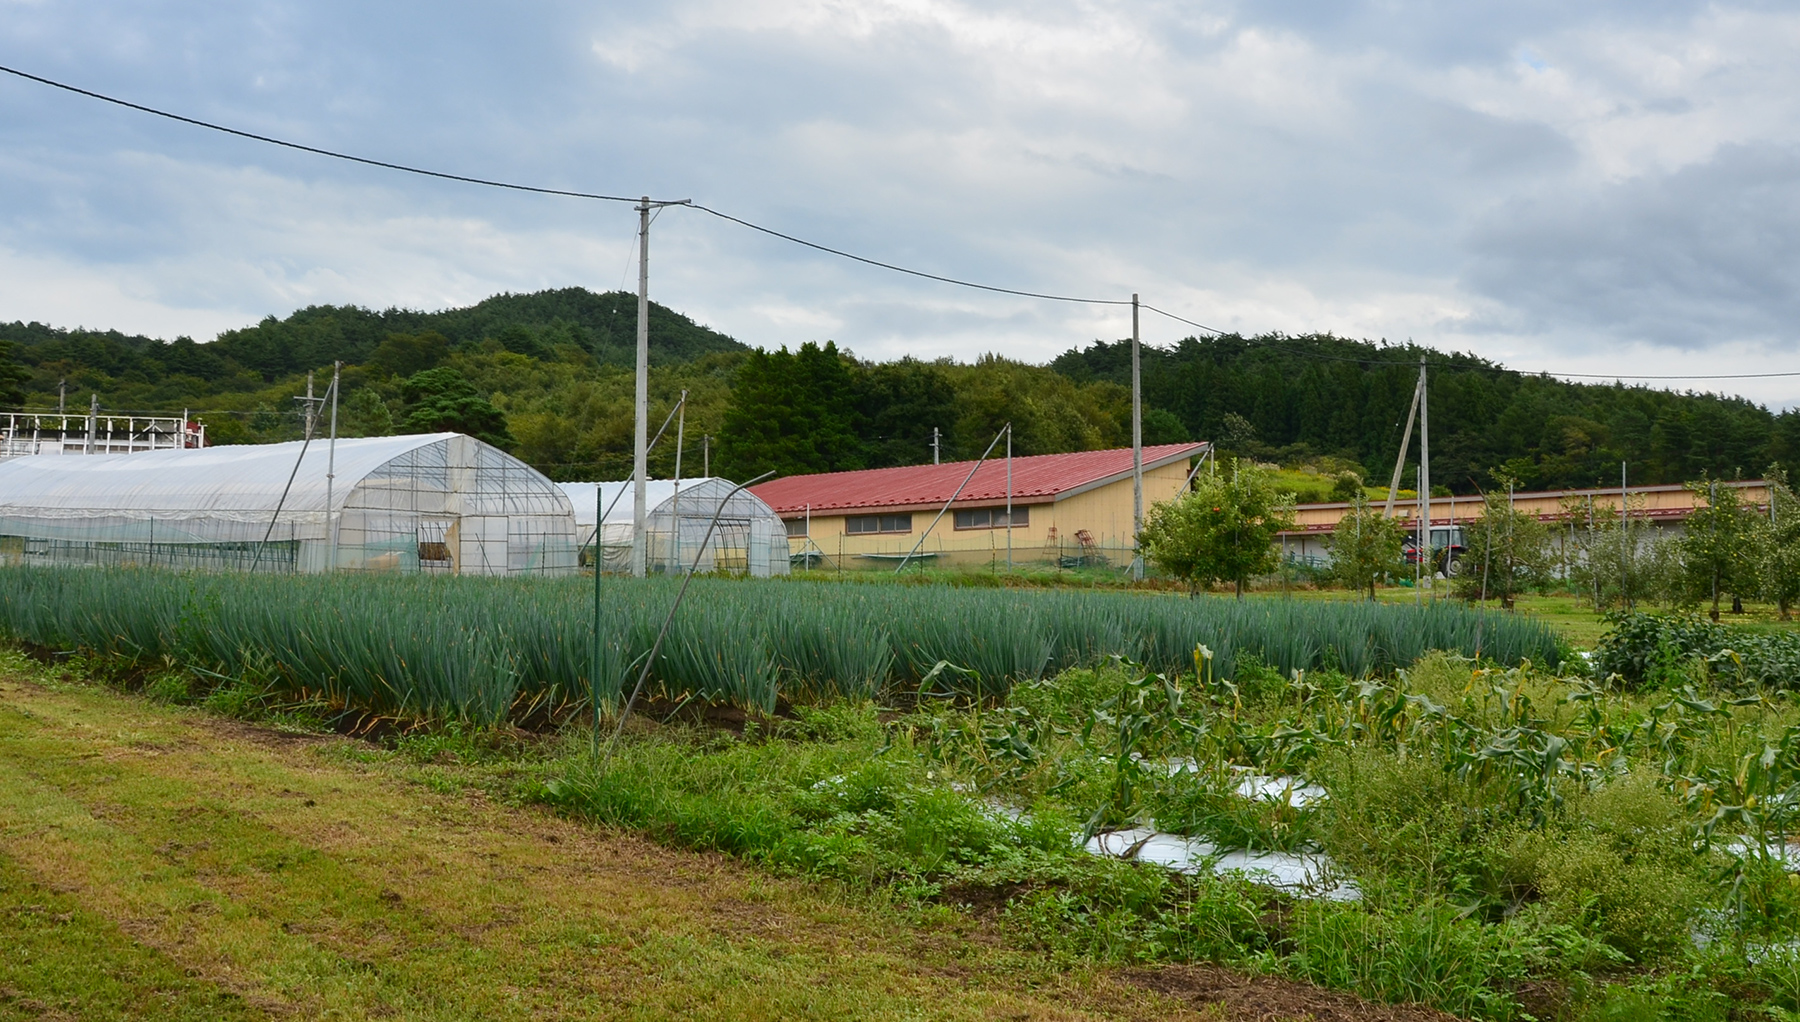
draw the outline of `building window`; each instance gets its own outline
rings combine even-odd
[[[987,529],[1008,527],[1007,511],[1003,508],[984,508],[982,509],[960,510],[954,512],[954,528],[959,529]],[[1029,507],[1017,506],[1012,511],[1011,526],[1016,527],[1029,526]]]
[[[898,515],[876,515],[846,516],[845,521],[845,533],[852,535],[888,533],[910,533],[912,529],[912,514],[900,514]]]
[[[804,538],[809,536],[808,527],[809,523],[808,518],[799,518],[785,519],[786,535],[791,538]]]

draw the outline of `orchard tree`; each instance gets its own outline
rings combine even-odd
[[[1230,581],[1240,599],[1249,578],[1273,571],[1280,562],[1275,540],[1278,533],[1293,526],[1295,494],[1277,489],[1272,474],[1250,462],[1235,460],[1229,474],[1199,476],[1195,489],[1171,501],[1152,505],[1139,541],[1142,550],[1162,570],[1187,582],[1191,593],[1200,587]]]
[[[1712,480],[1689,483],[1687,487],[1696,497],[1698,506],[1687,520],[1680,544],[1683,567],[1681,586],[1686,603],[1710,602],[1709,618],[1718,621],[1721,598],[1729,594],[1733,599],[1733,612],[1741,612],[1741,598],[1757,592],[1763,551],[1766,541],[1760,517],[1742,504],[1736,488]]]
[[[1517,595],[1542,583],[1550,572],[1549,534],[1537,517],[1514,510],[1508,493],[1495,491],[1484,495],[1482,520],[1463,527],[1464,544],[1463,567],[1457,577],[1454,592],[1461,598],[1472,602],[1498,598],[1505,609],[1512,609]]]
[[[1402,571],[1404,567],[1401,557],[1405,534],[1400,522],[1387,516],[1369,504],[1359,485],[1357,491],[1350,501],[1351,507],[1340,520],[1328,541],[1331,558],[1330,575],[1337,581],[1356,591],[1366,590],[1371,601],[1375,599],[1376,583],[1383,575]]]
[[[1778,605],[1782,621],[1790,620],[1793,605],[1800,600],[1800,502],[1788,482],[1785,470],[1778,464],[1771,466],[1766,475],[1769,482],[1771,503],[1766,542],[1762,551],[1761,580],[1765,597]]]

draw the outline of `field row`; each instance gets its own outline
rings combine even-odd
[[[65,651],[87,651],[270,680],[289,690],[376,712],[493,720],[617,699],[646,657],[677,590],[672,580],[601,579],[598,603],[592,581],[350,576],[281,578],[130,570],[0,568],[0,631],[13,639]],[[1241,658],[1253,658],[1284,673],[1330,667],[1357,676],[1387,672],[1438,649],[1513,665],[1523,660],[1555,666],[1559,647],[1550,629],[1529,619],[1442,603],[1423,607],[1107,593],[1033,592],[697,579],[650,674],[660,694],[772,709],[778,701],[870,697],[920,682],[942,660],[963,668],[947,681],[966,695],[1002,696],[1012,684],[1121,655],[1163,671],[1194,670],[1197,646],[1211,652],[1213,675],[1229,680]]]

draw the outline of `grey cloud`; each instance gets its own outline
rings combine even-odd
[[[1472,288],[1516,311],[1516,328],[1531,331],[1557,324],[1583,326],[1617,340],[1645,340],[1682,348],[1701,348],[1727,341],[1792,340],[1800,313],[1800,148],[1761,144],[1724,147],[1710,160],[1675,172],[1589,188],[1551,192],[1502,204],[1481,222],[1468,241],[1472,260],[1466,279]]]

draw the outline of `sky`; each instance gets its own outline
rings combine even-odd
[[[1800,372],[1800,8],[1782,3],[1297,0],[976,4],[937,0],[673,0],[596,4],[253,0],[227,5],[169,0],[0,0],[0,64],[192,117],[371,158],[554,188],[685,200],[867,257],[1007,288],[1148,304],[1223,331],[1325,332],[1473,352],[1525,371],[1638,375]],[[629,205],[524,194],[397,174],[204,131],[0,75],[0,318],[198,338],[319,303],[438,310],[504,291],[635,287],[636,215]],[[1032,361],[1131,332],[1127,308],[1004,296],[899,275],[808,250],[687,208],[667,208],[651,226],[650,287],[653,298],[755,346],[834,340],[865,358],[1004,355]],[[1657,384],[1738,393],[1777,408],[1800,405],[1800,377]],[[1171,344],[1195,329],[1145,312],[1143,340]]]

